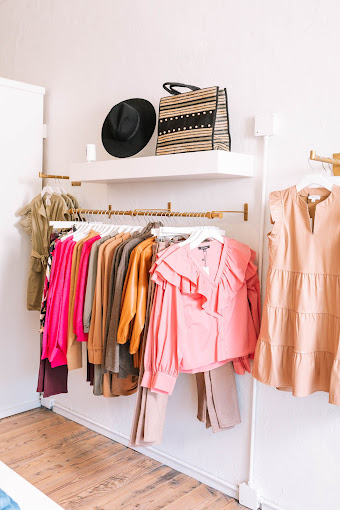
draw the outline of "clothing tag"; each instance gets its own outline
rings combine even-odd
[[[204,265],[203,270],[205,270],[205,272],[209,275],[210,274],[209,267],[205,266]]]
[[[309,195],[308,198],[311,202],[314,202],[321,199],[321,196],[319,195]]]
[[[52,197],[48,196],[46,198],[46,206],[51,206],[51,198]]]
[[[199,250],[203,250],[204,251],[204,255],[202,261],[204,262],[204,266],[207,266],[207,249],[211,247],[208,245],[206,246],[198,247]]]

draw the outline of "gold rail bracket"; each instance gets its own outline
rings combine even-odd
[[[339,162],[339,164],[334,163],[333,166],[333,170],[334,176],[340,176],[340,153],[333,153],[333,159],[338,160]]]
[[[39,172],[39,178],[49,179],[53,179],[60,180],[60,179],[64,180],[68,180],[70,179],[69,176],[60,175],[44,174],[41,172]],[[73,186],[81,186],[81,182],[79,181],[74,181],[70,183]]]
[[[44,174],[41,172],[39,172],[39,178],[54,179],[64,179],[69,180],[69,176],[59,175]]]
[[[244,221],[248,221],[248,203],[245,203],[244,206]]]
[[[334,176],[340,176],[340,153],[334,153],[332,158],[326,157],[322,157],[317,155],[315,150],[311,150],[310,153],[310,160],[312,160],[325,163],[332,165],[333,165],[333,172]]]
[[[231,213],[236,214],[238,213],[243,214],[244,220],[244,221],[248,221],[249,215],[248,203],[244,203],[243,211],[230,210],[216,211],[212,211],[211,213],[207,213],[207,217],[213,219],[213,218],[217,218],[222,219],[224,213]]]

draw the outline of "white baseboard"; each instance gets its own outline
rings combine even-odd
[[[238,499],[238,487],[209,473],[202,470],[170,455],[161,451],[154,447],[136,448],[135,450],[174,469],[189,476],[230,496]],[[82,415],[59,404],[55,403],[53,407],[53,411],[82,425],[115,441],[128,446],[130,438],[126,435],[108,428],[93,420]]]
[[[41,407],[41,403],[39,398],[36,399],[16,406],[2,410],[0,410],[0,419],[15,415],[24,412]]]
[[[268,501],[264,500],[262,500],[261,503],[261,510],[286,510],[286,509]]]

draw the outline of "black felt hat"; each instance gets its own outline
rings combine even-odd
[[[123,101],[114,106],[107,115],[102,128],[102,143],[107,152],[113,156],[123,158],[135,155],[145,147],[149,141],[154,131],[156,123],[156,113],[154,107],[149,101],[139,98],[134,98]]]

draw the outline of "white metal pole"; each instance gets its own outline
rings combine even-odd
[[[263,262],[264,240],[265,215],[266,211],[266,201],[268,158],[269,135],[265,135],[263,138],[263,165],[262,180],[261,203],[261,210],[260,227],[259,240],[258,263],[258,272],[261,289],[264,287],[262,285],[263,281]],[[248,484],[252,489],[254,486],[254,456],[255,444],[256,422],[257,392],[257,380],[253,377],[252,394],[252,406],[251,421],[250,444],[249,469],[249,479]]]

